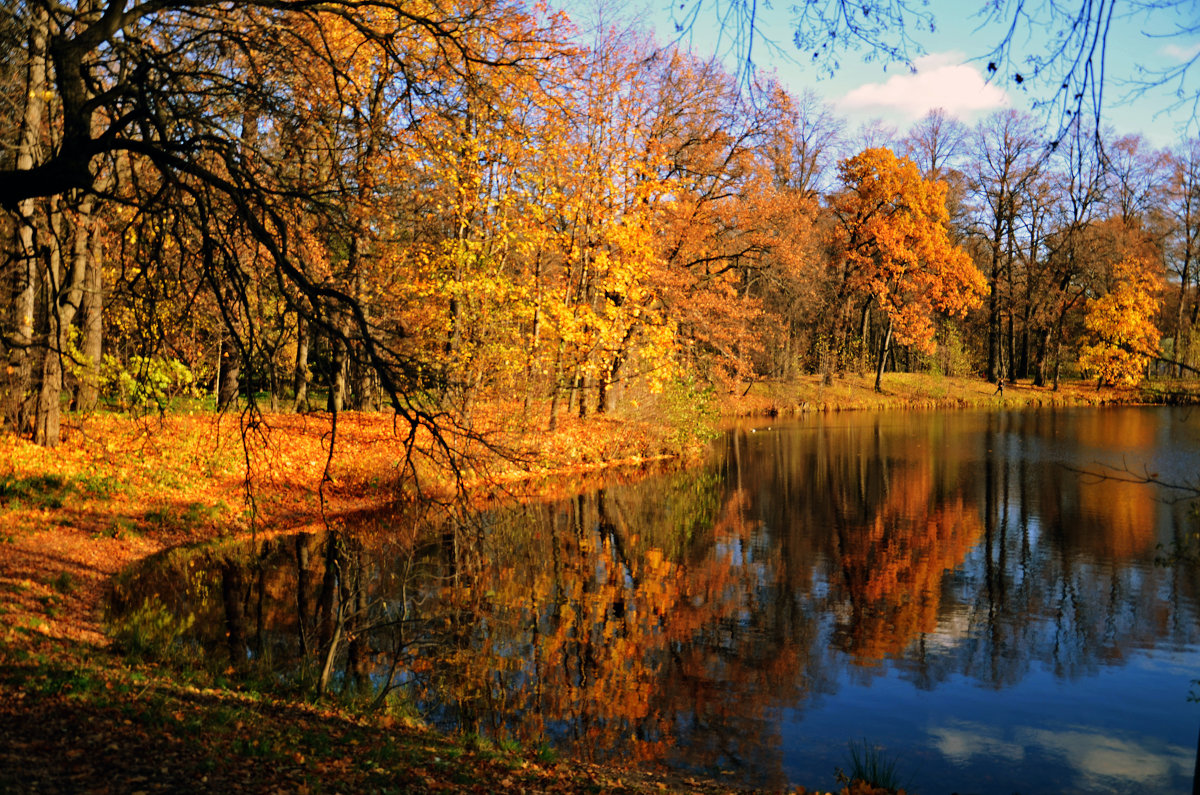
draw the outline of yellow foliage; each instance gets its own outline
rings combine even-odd
[[[1150,359],[1157,355],[1160,333],[1153,321],[1160,304],[1161,281],[1151,270],[1147,261],[1134,257],[1128,257],[1116,265],[1112,273],[1116,284],[1106,296],[1089,300],[1084,321],[1087,332],[1086,341],[1081,350],[1080,365],[1105,383],[1136,384]]]

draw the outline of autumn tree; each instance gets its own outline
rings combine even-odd
[[[841,253],[845,289],[864,294],[882,310],[887,326],[878,344],[875,389],[880,392],[882,376],[892,339],[930,353],[934,348],[931,315],[935,310],[960,315],[979,305],[988,288],[965,251],[950,242],[946,228],[945,183],[923,180],[914,162],[884,149],[869,149],[840,163],[839,172],[845,190],[834,199],[833,208],[838,220],[834,247]]]
[[[1105,296],[1088,300],[1084,323],[1087,334],[1079,359],[1082,368],[1093,373],[1102,384],[1123,383],[1134,384],[1139,380],[1150,360],[1158,355],[1160,333],[1155,323],[1162,286],[1161,280],[1146,260],[1130,258],[1122,260],[1112,271],[1112,289]]]
[[[213,290],[228,344],[247,362],[270,355],[262,345],[261,322],[276,322],[251,295],[272,282],[275,303],[300,316],[335,347],[343,346],[376,375],[387,401],[416,426],[431,416],[406,396],[416,395],[409,358],[397,344],[397,329],[379,321],[353,279],[315,279],[305,272],[293,216],[298,206],[327,230],[349,230],[334,241],[334,262],[356,263],[354,230],[372,229],[360,210],[379,195],[379,184],[362,173],[337,172],[343,153],[367,158],[381,147],[363,132],[406,123],[405,110],[437,92],[436,71],[461,76],[520,68],[545,37],[538,21],[520,6],[454,6],[429,11],[386,2],[370,6],[247,4],[219,15],[184,4],[85,3],[71,9],[35,1],[17,6],[18,27],[44,36],[32,50],[30,80],[44,81],[45,90],[21,92],[24,123],[4,130],[5,143],[28,154],[0,164],[0,202],[12,218],[30,218],[29,202],[98,193],[103,161],[125,152],[134,163],[108,191],[136,204],[168,206],[189,225],[190,257],[199,264],[206,290]],[[323,124],[352,128],[357,139],[341,138],[325,173],[287,169],[279,138],[287,131]],[[55,306],[74,305],[69,281],[55,287]],[[38,264],[48,283],[54,283],[53,262]],[[48,414],[44,443],[58,440]],[[47,348],[64,354],[50,327]],[[307,102],[311,95],[333,97],[327,104]],[[370,81],[356,65],[369,62]],[[21,337],[10,351],[28,350]],[[145,168],[150,179],[132,181]],[[372,102],[371,89],[385,101]],[[316,83],[322,73],[332,81]]]
[[[1088,242],[1091,227],[1100,217],[1105,175],[1102,162],[1095,149],[1089,145],[1088,133],[1077,126],[1074,136],[1055,151],[1045,185],[1039,191],[1047,201],[1047,231],[1043,238],[1044,250],[1038,259],[1040,267],[1026,277],[1036,281],[1032,291],[1040,305],[1033,314],[1035,344],[1034,383],[1039,386],[1052,382],[1057,389],[1061,375],[1062,353],[1069,343],[1073,325],[1078,322],[1078,313],[1094,280]]]

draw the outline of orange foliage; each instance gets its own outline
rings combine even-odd
[[[881,659],[902,653],[913,639],[936,628],[941,599],[942,575],[960,565],[983,533],[978,511],[960,495],[940,497],[929,470],[913,467],[892,474],[886,499],[865,528],[848,528],[839,533],[841,566],[852,610],[840,644],[862,663],[872,664]]]
[[[836,245],[845,255],[847,287],[870,294],[886,312],[898,341],[930,354],[934,349],[934,330],[929,316],[934,309],[961,316],[980,305],[989,288],[965,251],[950,241],[947,231],[946,183],[923,179],[916,165],[906,157],[897,158],[889,149],[871,148],[839,164],[839,174],[847,190],[835,198],[833,206],[840,222],[835,232]]]

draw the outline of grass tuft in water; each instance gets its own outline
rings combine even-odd
[[[865,738],[860,741],[852,741],[848,744],[849,750],[848,773],[839,772],[839,778],[843,777],[849,782],[861,781],[873,787],[894,791],[900,789],[900,780],[896,769],[898,761],[887,754],[882,747],[870,744]]]

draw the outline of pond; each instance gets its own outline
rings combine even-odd
[[[181,644],[287,682],[402,701],[435,725],[530,744],[547,744],[586,758],[709,773],[739,785],[833,787],[836,769],[850,770],[849,743],[895,765],[899,782],[916,792],[1028,793],[1187,791],[1195,764],[1200,707],[1188,699],[1200,671],[1200,568],[1195,564],[1193,492],[1144,483],[1145,478],[1194,487],[1200,474],[1200,416],[1176,407],[1013,412],[851,413],[740,425],[723,435],[704,466],[589,491],[569,499],[480,512],[428,509],[423,516],[380,512],[328,533],[165,553],[126,576],[114,592],[113,614],[162,609],[177,617]]]

